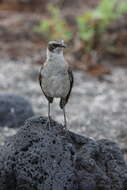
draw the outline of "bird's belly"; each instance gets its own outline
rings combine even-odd
[[[47,95],[50,97],[62,98],[63,96],[63,98],[66,97],[69,91],[70,87],[70,83],[68,75],[64,75],[63,77],[59,76],[61,77],[57,76],[52,76],[47,79],[49,80],[43,80],[43,87],[44,91],[46,94]]]

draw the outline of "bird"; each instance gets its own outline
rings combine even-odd
[[[48,101],[48,123],[50,127],[51,118],[50,111],[50,104],[53,103],[54,98],[59,98],[60,100],[59,105],[62,110],[63,110],[64,122],[64,128],[67,129],[67,122],[66,117],[65,106],[68,102],[72,89],[74,81],[74,79],[72,71],[65,59],[63,53],[63,49],[67,47],[67,46],[64,41],[65,40],[51,40],[53,41],[49,41],[47,47],[47,53],[46,60],[44,63],[41,67],[39,74],[39,83],[42,91]]]

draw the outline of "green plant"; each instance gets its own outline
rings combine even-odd
[[[84,43],[84,47],[85,51],[89,53],[92,49],[96,49],[96,47],[101,41],[103,34],[107,29],[111,23],[113,21],[119,18],[122,14],[127,13],[127,0],[120,0],[122,1],[116,0],[101,0],[97,7],[93,10],[89,10],[85,12],[81,15],[76,17],[77,25],[77,35],[80,40]],[[59,9],[50,4],[49,3],[48,10],[48,11],[50,15],[48,18],[43,19],[40,23],[36,28],[36,31],[43,33],[43,35],[47,40],[58,39],[63,39],[67,41],[72,39],[73,37],[74,39],[74,35],[72,35],[72,31],[67,22],[62,18],[61,13]]]
[[[85,50],[89,52],[92,48],[94,45],[94,38],[98,36],[98,40],[100,40],[101,36],[107,29],[110,23],[114,20],[120,17],[122,14],[127,12],[127,1],[125,0],[119,2],[118,0],[101,0],[100,4],[97,6],[95,10],[90,10],[77,17],[77,21],[78,31],[79,38],[85,42]]]
[[[43,33],[48,40],[51,39],[49,40],[56,39],[63,39],[68,41],[69,40],[72,38],[72,34],[67,23],[63,18],[62,20],[61,14],[59,9],[54,7],[51,5],[49,5],[48,8],[49,14],[50,12],[50,17],[46,19],[41,21],[39,25],[39,26],[36,27],[36,31],[43,32]]]

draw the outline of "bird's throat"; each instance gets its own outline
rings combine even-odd
[[[47,61],[53,62],[56,61],[54,62],[62,60],[63,61],[64,60],[63,51],[62,51],[58,53],[52,52],[48,50],[47,51]]]

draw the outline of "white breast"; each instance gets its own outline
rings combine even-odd
[[[49,60],[45,65],[42,71],[42,86],[44,91],[46,95],[50,97],[54,97],[59,98],[66,97],[69,91],[70,87],[70,82],[68,72],[68,65],[65,61],[64,59],[57,59],[53,60]]]

